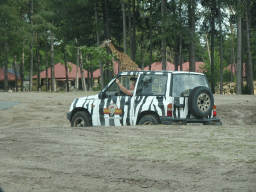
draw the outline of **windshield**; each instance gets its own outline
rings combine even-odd
[[[173,77],[172,96],[177,97],[184,96],[188,96],[191,91],[194,87],[200,86],[204,86],[208,88],[209,88],[206,78],[204,75],[192,74],[174,74]]]

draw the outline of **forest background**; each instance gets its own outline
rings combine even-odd
[[[163,70],[165,70],[167,61],[175,64],[175,70],[178,70],[178,66],[187,61],[189,62],[189,71],[195,71],[195,61],[205,62],[204,69],[214,94],[217,85],[220,89],[220,93],[223,94],[223,81],[236,82],[236,94],[254,94],[253,77],[256,78],[256,12],[250,11],[256,9],[256,1],[247,0],[133,0],[0,0],[0,68],[3,68],[5,73],[4,90],[8,91],[7,69],[13,68],[15,72],[19,72],[22,83],[27,75],[29,79],[29,90],[32,91],[32,76],[37,74],[40,79],[40,72],[51,66],[51,76],[54,77],[54,64],[61,62],[68,69],[67,62],[71,62],[91,72],[99,68],[101,72],[100,86],[103,87],[113,75],[111,70],[113,58],[109,49],[99,47],[102,41],[106,39],[111,39],[117,50],[126,53],[142,69],[154,62],[161,61]],[[224,70],[229,64],[236,69],[236,75]],[[56,91],[53,78],[50,85],[45,86],[47,90]],[[245,70],[245,79],[246,85],[243,84],[243,70]],[[84,90],[89,89],[92,83],[87,87],[83,84]],[[36,89],[40,89],[40,80]],[[23,92],[23,82],[20,88]],[[245,69],[241,66],[245,62]]]

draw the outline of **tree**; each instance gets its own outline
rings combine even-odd
[[[250,41],[251,43],[250,36],[250,25],[249,21],[250,9],[251,0],[246,0],[245,4],[246,8],[245,12],[246,20],[246,29],[247,45],[247,60],[248,66],[246,71],[247,73],[247,84],[250,89],[250,94],[254,95],[254,91],[253,76],[253,72],[251,56],[251,50]]]
[[[33,0],[30,0],[30,21],[32,32],[31,30],[31,35],[32,39],[31,37],[30,48],[30,67],[29,82],[29,90],[32,91],[32,87],[33,83],[32,81],[33,71],[33,35],[34,37],[33,28],[33,17],[32,19],[33,15]]]
[[[222,23],[221,12],[220,8],[221,2],[222,1],[218,0],[218,17],[219,21],[220,37],[220,94],[224,93],[223,92],[223,46],[222,31]]]
[[[162,35],[161,40],[161,47],[162,63],[162,70],[166,70],[166,39],[165,35],[166,23],[166,0],[161,0],[161,31]]]
[[[194,42],[195,30],[195,0],[190,0],[188,5],[189,19],[189,35],[190,39],[189,48],[189,71],[195,72],[195,46]]]
[[[152,38],[152,0],[150,0],[150,22],[149,20],[150,24],[150,30],[149,28],[150,32],[149,30],[150,36],[150,49],[149,64],[149,70],[151,70],[152,56],[152,51],[153,47],[152,43],[153,45]]]
[[[124,49],[124,53],[127,54],[127,49],[126,40],[127,39],[126,35],[127,37],[126,32],[126,20],[125,5],[124,0],[122,0],[122,5],[123,19],[123,35]]]
[[[242,57],[241,53],[242,49],[242,42],[241,25],[241,14],[238,10],[237,13],[237,73],[236,94],[242,94],[242,89],[241,85],[242,81],[241,76]],[[242,0],[238,0],[237,3],[238,7],[240,5],[241,1]]]
[[[54,92],[56,91],[56,86],[55,77],[55,73],[54,64],[55,66],[54,59],[54,36],[52,31],[50,36],[51,38],[51,91]]]
[[[95,15],[96,32],[96,38],[98,48],[100,45],[99,27],[98,12],[97,1],[94,1]],[[102,91],[104,87],[104,77],[103,66],[102,61],[103,60],[99,59],[100,72],[101,76],[100,81]],[[126,43],[126,39],[125,42]],[[125,45],[126,48],[126,44]],[[124,4],[124,1],[123,2]]]
[[[133,53],[134,53],[133,48],[134,48],[133,44],[132,31],[132,22],[131,11],[131,7],[130,0],[128,0],[128,12],[129,26],[129,35],[130,49],[130,56],[133,61],[134,61],[133,58],[134,58]]]

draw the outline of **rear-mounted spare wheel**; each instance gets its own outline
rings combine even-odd
[[[189,103],[189,110],[192,115],[197,118],[203,118],[208,116],[211,115],[211,111],[213,110],[214,102],[213,94],[209,88],[202,86],[197,86],[199,87],[195,87],[191,92],[189,96],[188,105]]]

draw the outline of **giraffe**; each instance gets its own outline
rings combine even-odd
[[[109,47],[112,52],[112,54],[115,53],[115,54],[119,60],[120,62],[119,71],[136,71],[138,70],[138,66],[135,62],[130,59],[128,55],[117,50],[111,42],[111,40],[106,40],[99,46],[102,47]]]

